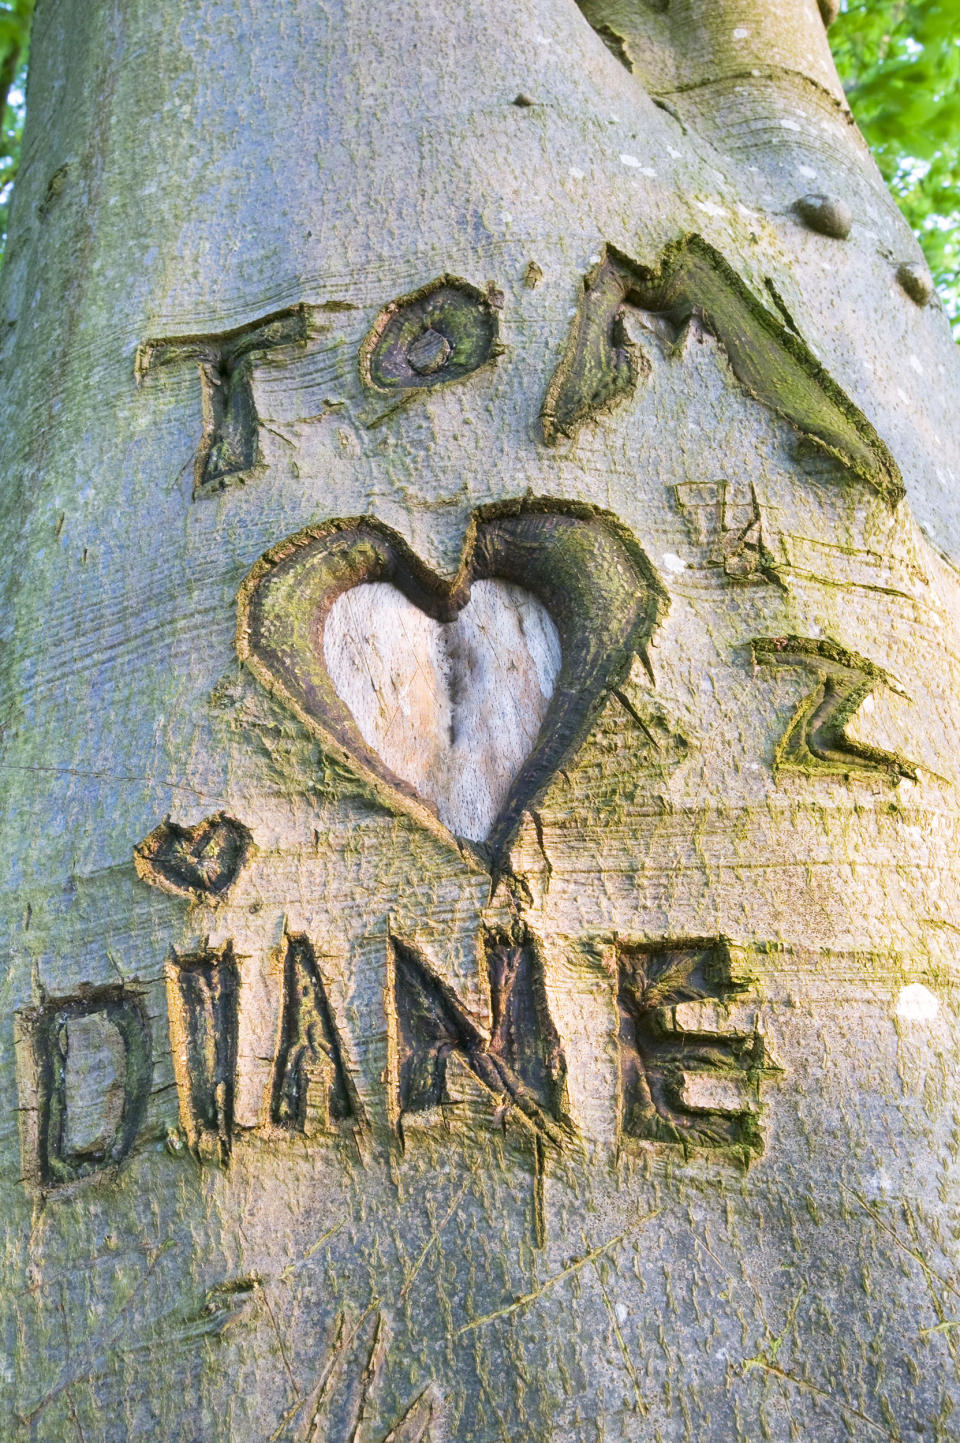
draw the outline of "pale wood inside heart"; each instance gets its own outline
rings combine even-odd
[[[519,769],[532,750],[552,696],[561,663],[561,645],[556,625],[540,601],[516,584],[490,579],[474,581],[468,602],[451,622],[439,622],[423,612],[389,582],[362,583],[343,593],[332,605],[323,626],[323,659],[333,687],[350,712],[361,735],[389,769],[434,805],[440,818],[453,833],[475,843],[487,839]]]

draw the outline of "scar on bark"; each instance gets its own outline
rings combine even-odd
[[[549,385],[541,411],[542,433],[549,445],[563,436],[574,437],[582,424],[616,408],[632,395],[651,367],[628,332],[630,312],[640,312],[679,336],[694,317],[723,345],[735,376],[748,393],[788,422],[806,443],[836,459],[853,475],[873,486],[892,505],[904,495],[903,481],[893,456],[868,420],[818,362],[806,343],[754,295],[721,255],[698,235],[691,235],[664,250],[657,267],[644,267],[610,245],[584,279],[579,306],[560,362]]]
[[[790,636],[754,639],[751,647],[756,664],[801,668],[812,676],[814,683],[795,710],[774,751],[774,773],[790,770],[850,777],[865,774],[881,775],[896,783],[905,778],[916,779],[916,768],[902,756],[861,742],[849,736],[846,729],[869,694],[882,684],[901,694],[901,688],[877,665],[829,640]]]
[[[745,1162],[762,1152],[760,1082],[781,1072],[771,1058],[758,1024],[756,1008],[747,1001],[747,981],[734,975],[730,949],[722,939],[620,946],[618,956],[620,1111],[621,1138],[727,1151]]]
[[[231,943],[219,948],[209,948],[193,954],[175,955],[167,966],[167,986],[172,1055],[180,1102],[181,1121],[190,1147],[202,1159],[227,1163],[233,1140],[235,1078],[237,1061],[239,972]]]
[[[58,1187],[118,1165],[129,1155],[143,1123],[152,1081],[152,1054],[149,1022],[140,996],[122,985],[84,991],[78,996],[52,1000],[17,1015],[14,1033],[22,1072],[28,1076],[30,1097],[23,1096],[21,1110],[29,1138],[25,1137],[25,1173],[45,1188]]]
[[[332,1345],[313,1391],[286,1415],[284,1423],[290,1422],[297,1411],[306,1410],[303,1426],[297,1435],[300,1443],[357,1443],[368,1435],[364,1427],[370,1395],[377,1384],[387,1358],[388,1340],[387,1320],[381,1311],[371,1306],[352,1324],[339,1315]],[[431,1382],[396,1419],[383,1443],[421,1443],[442,1406],[439,1392]]]
[[[135,368],[138,385],[151,370],[175,364],[193,363],[198,367],[201,384],[203,431],[194,466],[194,498],[255,475],[262,462],[259,437],[260,422],[253,391],[253,372],[274,352],[304,345],[307,339],[306,306],[300,305],[267,315],[245,325],[219,333],[152,339],[138,347]]]
[[[164,890],[200,901],[215,901],[225,896],[243,868],[252,842],[252,835],[247,827],[224,812],[220,812],[190,827],[183,827],[167,819],[134,848],[134,864],[141,879]]]

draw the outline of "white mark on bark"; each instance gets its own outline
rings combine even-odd
[[[437,623],[388,582],[365,583],[341,595],[332,607],[324,628],[324,658],[333,686],[350,711],[363,738],[392,770],[436,806],[440,818],[455,834],[476,842],[487,838],[515,777],[534,744],[554,689],[562,657],[556,626],[541,602],[520,587],[491,579],[474,582],[469,602],[451,623]]]
[[[684,1072],[682,1076],[681,1099],[685,1108],[693,1112],[733,1114],[752,1113],[759,1110],[759,1102],[742,1079],[709,1073]]]
[[[673,552],[667,552],[662,559],[664,568],[668,571],[674,574],[678,574],[685,570],[686,564],[684,560]]]
[[[864,1191],[867,1198],[872,1201],[889,1196],[892,1189],[892,1181],[889,1175],[881,1169],[876,1172],[868,1175],[865,1180]]]
[[[644,165],[641,160],[632,155],[626,154],[621,154],[620,159],[621,163],[628,167],[638,169],[641,174],[649,178],[656,178],[657,172],[654,168]]]
[[[939,1000],[924,984],[915,983],[903,987],[899,992],[896,1005],[896,1016],[904,1021],[915,1022],[927,1022],[935,1019],[939,1010]]]

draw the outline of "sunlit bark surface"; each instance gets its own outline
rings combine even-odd
[[[39,0],[31,64],[28,128],[0,294],[3,437],[0,705],[2,1005],[0,1435],[13,1440],[337,1443],[637,1440],[950,1439],[957,1436],[957,1026],[960,504],[956,351],[939,304],[910,281],[922,262],[844,108],[816,0],[524,0],[284,0]]]

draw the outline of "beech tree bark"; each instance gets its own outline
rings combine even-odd
[[[956,347],[921,260],[844,106],[816,0],[380,0],[38,1],[23,156],[2,280],[2,967],[2,1437],[363,1443],[957,1437],[959,1320],[957,1023],[960,506]]]

